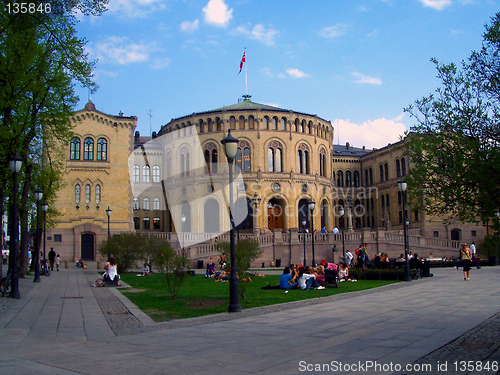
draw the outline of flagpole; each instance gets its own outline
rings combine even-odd
[[[245,55],[245,77],[246,93],[245,91],[246,96],[248,96],[248,92],[247,75],[247,71],[246,54],[246,46],[245,48],[245,53],[244,51]]]

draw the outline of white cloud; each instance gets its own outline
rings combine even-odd
[[[299,70],[300,69],[294,68],[289,68],[291,69],[287,69],[286,71],[289,75],[290,76],[294,78],[303,78],[310,77],[310,75]]]
[[[399,141],[399,136],[404,134],[406,130],[405,125],[399,121],[401,120],[403,116],[398,116],[397,118],[392,120],[383,118],[367,121],[360,125],[359,124],[351,123],[349,119],[345,120],[340,119],[334,122],[335,132],[335,140],[336,142],[339,136],[341,145],[348,142],[355,147],[359,147],[366,146],[368,149],[385,147],[389,143],[395,143]]]
[[[185,21],[181,23],[180,27],[183,32],[191,33],[198,29],[199,27],[199,21],[197,18],[196,20],[192,22],[188,21]]]
[[[165,0],[110,0],[108,6],[108,12],[111,14],[116,14],[119,16],[132,19],[139,18],[144,18],[153,12],[157,12],[166,8],[165,4]]]
[[[382,81],[378,78],[367,76],[362,74],[358,72],[354,72],[352,73],[351,73],[354,77],[359,78],[353,82],[356,82],[354,83],[371,84],[378,85],[382,84]]]
[[[143,43],[145,42],[138,43],[130,42],[127,37],[109,36],[106,40],[96,43],[94,47],[89,47],[89,53],[91,57],[96,58],[102,63],[111,63],[123,65],[131,63],[143,62],[148,60],[151,53],[157,49],[154,45]]]
[[[151,67],[153,69],[158,70],[163,69],[169,66],[170,62],[170,60],[168,57],[164,58],[160,58],[156,57],[152,60]]]
[[[325,38],[330,39],[338,37],[344,35],[347,31],[347,25],[343,24],[337,24],[337,25],[324,28],[319,33],[319,35]]]
[[[441,10],[447,7],[452,5],[452,0],[420,0],[424,6],[433,8],[437,10]]]
[[[245,26],[240,26],[235,29],[236,32],[246,35],[248,38],[259,41],[265,45],[270,46],[275,46],[275,38],[280,32],[271,28],[267,29],[261,24],[257,24],[250,30]],[[248,25],[249,27],[252,25]]]
[[[224,0],[210,0],[207,4],[203,9],[204,17],[205,22],[218,26],[226,27],[229,23],[233,16],[232,15],[233,9],[228,9],[228,6],[224,2]]]

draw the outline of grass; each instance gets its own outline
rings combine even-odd
[[[212,279],[205,279],[203,275],[197,275],[193,277],[188,277],[182,286],[175,300],[170,296],[164,275],[156,274],[145,277],[138,277],[134,274],[121,274],[122,280],[133,288],[121,289],[122,293],[156,322],[196,317],[200,316],[227,312],[229,300],[229,283],[216,282]],[[393,283],[396,281],[381,281],[375,280],[341,283],[339,288],[328,287],[324,290],[290,290],[288,294],[281,290],[262,290],[261,287],[268,285],[274,285],[279,282],[279,275],[267,275],[263,277],[252,277],[252,282],[248,285],[244,301],[240,298],[241,308],[245,309],[276,304],[334,295],[344,293],[369,289]]]

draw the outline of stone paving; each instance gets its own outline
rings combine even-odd
[[[471,272],[471,282],[463,282],[460,270],[433,270],[435,277],[407,283],[393,284],[379,289],[247,310],[237,314],[226,313],[186,320],[155,323],[140,311],[115,288],[95,288],[89,287],[98,276],[95,271],[68,269],[42,278],[40,285],[29,279],[20,280],[21,299],[0,298],[0,374],[96,374],[101,372],[127,374],[213,374],[213,370],[235,374],[293,374],[335,372],[331,367],[332,362],[350,364],[360,361],[386,365],[393,364],[412,365],[399,370],[388,368],[351,368],[337,373],[410,374],[441,374],[445,373],[472,374],[494,374],[498,371],[486,371],[486,366],[500,363],[500,292],[497,286],[500,266]],[[461,369],[461,361],[473,368]],[[328,366],[320,372],[314,365]]]

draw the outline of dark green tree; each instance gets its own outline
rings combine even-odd
[[[492,216],[496,210],[500,209],[500,85],[500,13],[493,17],[484,34],[482,50],[476,52],[472,52],[468,59],[461,62],[460,67],[453,63],[441,64],[435,59],[431,60],[436,66],[441,85],[434,93],[417,101],[405,109],[416,121],[406,139],[412,165],[407,180],[411,192],[410,199],[413,207],[423,207],[427,214],[441,216],[451,220],[459,220],[463,222],[478,222]]]

